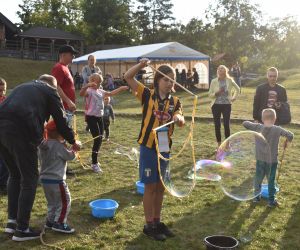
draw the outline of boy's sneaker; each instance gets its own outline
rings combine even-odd
[[[102,173],[103,172],[101,168],[99,163],[95,163],[97,164],[92,164],[91,166],[92,170],[96,173]]]
[[[64,223],[54,223],[52,227],[53,232],[54,231],[70,234],[75,232],[75,229],[70,227],[68,224]]]
[[[44,226],[45,229],[51,229],[53,227],[54,223],[50,222],[47,218],[45,225]]]
[[[272,201],[269,201],[268,206],[269,207],[273,208],[274,207],[278,207],[279,205],[278,201],[276,200]]]
[[[156,225],[159,232],[163,234],[168,237],[175,237],[175,234],[162,222],[161,222]]]
[[[40,237],[40,232],[38,231],[34,231],[30,228],[26,229],[28,230],[20,230],[16,229],[14,234],[12,238],[12,240],[21,242],[22,241],[32,240],[37,239]]]
[[[160,230],[156,227],[148,226],[149,225],[144,225],[143,233],[147,236],[153,239],[158,241],[162,241],[166,240],[166,235],[165,235],[159,231]]]
[[[254,202],[252,203],[256,203],[260,202],[261,198],[262,197],[259,196],[255,197],[252,201]]]
[[[5,230],[4,228],[4,232],[10,234],[14,234],[17,226],[16,222],[8,222],[6,225]]]

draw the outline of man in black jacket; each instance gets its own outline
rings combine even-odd
[[[278,74],[278,70],[274,67],[272,67],[268,69],[267,74],[268,83],[265,83],[260,85],[256,88],[256,92],[254,97],[253,110],[253,119],[257,122],[261,122],[261,118],[262,110],[266,108],[273,108],[276,112],[278,118],[278,111],[280,107],[282,102],[287,102],[287,98],[286,89],[281,85],[277,83]]]
[[[38,169],[37,148],[43,139],[44,123],[52,116],[57,126],[59,132],[73,147],[75,151],[80,150],[80,143],[75,141],[73,131],[68,127],[62,103],[56,89],[57,85],[55,78],[49,75],[42,75],[38,80],[22,84],[15,88],[4,102],[0,106],[0,153],[6,164],[9,170],[8,191],[8,222],[4,232],[14,234],[12,239],[16,241],[23,241],[39,238],[39,232],[33,231],[29,226],[30,216],[35,197],[39,173]]]

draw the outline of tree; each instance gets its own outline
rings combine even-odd
[[[160,37],[160,32],[164,32],[171,27],[171,22],[176,19],[172,16],[172,9],[173,5],[170,0],[137,0],[137,10],[135,13],[136,19],[136,23],[138,27],[140,34],[140,38],[143,43],[149,43],[158,42]]]
[[[87,25],[88,39],[91,44],[131,44],[135,38],[136,34],[131,15],[130,4],[130,0],[94,0],[90,1],[86,0],[82,4],[84,20]]]
[[[257,49],[256,44],[260,37],[260,23],[262,20],[262,15],[258,5],[250,4],[249,0],[218,0],[215,5],[210,5],[209,9],[206,12],[206,16],[210,23],[210,29],[214,31],[210,34],[213,36],[214,42],[215,53],[226,53],[231,55],[233,61],[241,57],[246,56],[250,56],[258,52]]]
[[[25,30],[33,26],[42,26],[52,28],[57,28],[62,29],[68,31],[79,32],[83,30],[82,14],[81,7],[81,0],[23,0],[23,4],[20,4],[19,6],[21,10],[16,12],[22,22],[19,25],[22,30]]]

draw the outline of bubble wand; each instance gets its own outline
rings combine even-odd
[[[279,160],[280,164],[278,170],[277,178],[276,182],[277,184],[279,183],[279,179],[281,171],[282,165],[283,165],[283,161],[285,156],[285,154],[287,147],[288,140],[286,139],[284,143],[282,155],[280,161]]]
[[[195,152],[193,140],[193,135],[194,121],[196,110],[198,96],[178,83],[170,77],[159,70],[150,65],[147,65],[151,68],[171,81],[185,91],[194,97],[192,116],[192,121],[190,127],[190,131],[182,147],[177,154],[169,158],[167,158],[163,157],[159,151],[158,141],[157,136],[157,131],[162,128],[172,124],[176,121],[171,121],[158,127],[153,129],[152,132],[154,136],[157,155],[158,166],[158,170],[161,181],[164,187],[171,195],[176,197],[181,198],[188,196],[192,191],[194,188],[196,184],[196,173]],[[189,142],[190,142],[192,147],[193,169],[193,179],[192,177],[193,182],[191,186],[187,192],[185,193],[180,194],[175,192],[167,185],[165,183],[163,179],[160,167],[160,159],[162,159],[166,161],[169,161],[178,157],[183,151],[188,143]]]

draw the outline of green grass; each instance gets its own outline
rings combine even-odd
[[[199,181],[191,195],[186,198],[178,199],[166,194],[163,209],[163,219],[173,230],[178,236],[163,243],[151,241],[140,233],[144,223],[142,197],[135,192],[135,182],[138,178],[138,170],[135,162],[131,161],[126,157],[114,154],[117,145],[103,143],[100,161],[103,167],[104,174],[99,176],[91,171],[82,169],[78,162],[70,162],[70,166],[76,171],[76,176],[67,180],[73,200],[71,212],[69,216],[69,223],[76,228],[76,233],[72,235],[63,235],[48,231],[45,237],[45,242],[69,249],[125,249],[129,250],[146,249],[204,249],[203,238],[208,235],[217,234],[231,235],[239,239],[247,237],[251,240],[247,243],[241,243],[242,249],[286,249],[290,250],[299,249],[300,243],[300,174],[299,169],[300,131],[299,126],[293,125],[286,127],[295,133],[295,140],[287,152],[280,178],[280,190],[278,197],[282,207],[274,209],[267,208],[265,200],[254,207],[251,202],[240,202],[233,200],[226,196],[215,182]],[[203,159],[212,158],[215,149],[214,126],[210,120],[201,119],[196,122],[194,139],[196,146],[196,159]],[[128,147],[137,147],[136,141],[140,126],[140,118],[130,118],[117,115],[116,123],[112,125],[112,142],[118,143]],[[117,200],[120,205],[115,218],[111,220],[101,220],[93,218],[90,213],[89,202],[99,198],[111,198]],[[251,119],[253,94],[255,90],[253,87],[244,87],[240,97],[233,106],[232,117]],[[293,121],[298,123],[300,114],[299,103],[300,90],[298,86],[300,75],[294,74],[287,77],[283,84],[287,90],[292,109]],[[115,98],[115,113],[136,114],[141,113],[137,102],[130,93],[123,93]],[[42,226],[46,215],[46,201],[42,190],[39,185],[30,223],[35,226]],[[12,242],[0,229],[0,249],[46,249],[37,241],[18,243]],[[207,92],[199,92],[199,100],[197,116],[204,117],[211,116]],[[192,106],[192,98],[179,90],[177,95],[181,97],[185,114],[190,115]],[[7,217],[6,212],[7,200],[5,196],[0,196],[0,224],[5,225]],[[83,142],[89,139],[90,135],[84,131],[85,124],[82,116],[78,116],[78,129],[80,138]],[[232,134],[243,129],[239,123],[231,124]],[[181,131],[177,129],[177,136],[183,140],[187,135],[187,128]],[[82,157],[86,162],[89,157],[87,152],[82,152]],[[82,99],[78,98],[78,108],[83,108]],[[82,150],[89,151],[89,144]],[[35,73],[38,75],[45,70]]]
[[[282,172],[280,184],[281,188],[278,198],[282,204],[282,208],[268,209],[265,201],[255,207],[249,202],[238,202],[224,195],[216,183],[205,181],[198,182],[196,187],[189,198],[177,199],[167,194],[164,201],[163,212],[163,220],[169,224],[177,235],[175,239],[170,239],[163,243],[155,242],[150,240],[140,233],[144,222],[141,196],[135,193],[135,182],[138,178],[138,170],[134,162],[125,157],[113,154],[116,145],[104,143],[102,149],[103,154],[100,160],[102,164],[104,173],[101,177],[88,170],[83,170],[77,162],[71,162],[70,166],[76,171],[76,177],[67,180],[73,199],[72,208],[69,218],[69,223],[75,227],[77,231],[75,235],[63,235],[52,232],[47,232],[45,239],[47,243],[54,244],[67,249],[198,249],[204,249],[202,241],[205,236],[215,234],[231,235],[239,239],[244,236],[252,238],[251,242],[242,245],[244,249],[297,249],[300,244],[299,236],[300,230],[300,199],[299,195],[300,179],[298,168],[299,137],[300,131],[294,127],[290,127],[296,137],[292,147],[288,151]],[[138,133],[140,121],[136,119],[117,117],[116,123],[112,125],[112,142],[116,142],[129,147],[136,147],[136,137]],[[215,147],[212,122],[201,121],[196,124],[195,130],[196,154],[197,159],[211,157]],[[99,198],[111,198],[117,200],[120,205],[115,219],[106,221],[92,218],[88,205],[90,201]],[[43,225],[46,212],[46,204],[42,189],[38,187],[37,195],[32,213],[31,224],[39,226]],[[0,233],[0,249],[44,249],[38,241],[28,242],[19,244],[11,241],[7,236]],[[78,117],[80,140],[85,141],[91,136],[84,132],[84,126],[83,117]],[[6,218],[5,209],[0,209],[0,222],[4,225]],[[5,208],[7,203],[6,197],[1,196],[0,200],[1,208]],[[240,125],[232,124],[232,133],[242,130]],[[177,130],[182,139],[187,135]]]
[[[23,60],[11,58],[6,58],[0,57],[0,70],[1,68],[0,76],[6,80],[8,89],[11,89],[20,84],[31,80],[36,79],[42,74],[50,74],[53,66],[55,62],[29,60],[25,59]]]

